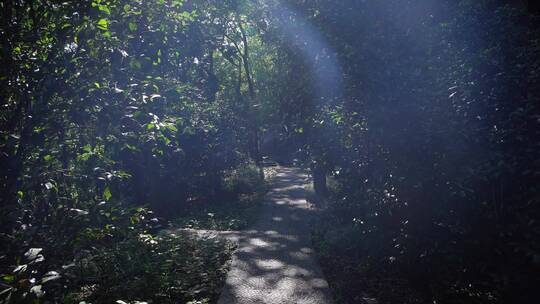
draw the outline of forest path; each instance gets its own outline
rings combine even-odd
[[[238,248],[234,255],[225,286],[217,304],[277,304],[282,303],[309,304],[332,303],[327,281],[323,277],[320,268],[315,259],[313,251],[310,247],[310,238],[309,219],[313,211],[309,208],[304,187],[309,181],[308,175],[300,169],[295,168],[277,167],[277,173],[275,177],[272,190],[267,194],[258,220],[250,230],[238,232],[232,232],[226,236],[238,243]]]

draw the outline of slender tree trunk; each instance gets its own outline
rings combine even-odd
[[[243,46],[242,60],[246,76],[248,87],[248,91],[250,99],[250,116],[249,120],[250,128],[249,143],[251,151],[252,157],[259,168],[260,177],[264,179],[264,172],[262,168],[262,156],[260,152],[260,143],[258,127],[256,120],[256,114],[257,98],[254,86],[253,76],[250,68],[249,51],[248,38],[242,22],[238,15],[238,25],[241,33]]]
[[[256,95],[254,87],[253,79],[250,66],[249,55],[249,49],[247,35],[240,19],[239,20],[239,28],[242,35],[242,40],[244,48],[244,51],[242,55],[244,68],[246,75],[248,86],[248,90],[250,97],[254,103],[256,99]]]
[[[217,78],[214,71],[214,49],[209,49],[208,53],[206,61],[207,61],[207,67],[205,75],[206,81],[206,93],[208,101],[212,104],[216,99],[216,95],[219,89],[218,79]]]
[[[240,64],[238,67],[238,74],[236,90],[237,100],[240,101],[242,97],[241,91],[242,77],[242,68]]]
[[[325,198],[328,194],[327,182],[326,177],[326,171],[321,165],[317,164],[316,164],[312,167],[313,181],[314,189],[317,195],[319,195]]]

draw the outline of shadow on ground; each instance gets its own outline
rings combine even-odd
[[[268,193],[261,211],[260,219],[256,223],[252,229],[240,232],[222,232],[223,235],[238,243],[239,247],[233,259],[226,283],[218,303],[222,304],[237,303],[245,304],[274,303],[296,303],[301,304],[314,303],[331,303],[328,286],[315,259],[313,251],[310,247],[310,232],[309,225],[312,211],[305,200],[306,194],[304,187],[309,181],[307,174],[299,169],[279,167],[272,190]]]

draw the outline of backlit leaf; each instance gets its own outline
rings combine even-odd
[[[112,196],[112,194],[109,187],[107,186],[106,186],[103,193],[103,196],[106,201],[110,200],[110,199]]]

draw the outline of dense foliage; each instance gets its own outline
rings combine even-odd
[[[324,269],[339,303],[363,303],[373,297],[382,303],[530,303],[540,270],[540,106],[536,100],[540,70],[538,13],[528,9],[525,1],[478,0],[361,1],[299,0],[87,0],[83,1],[1,0],[0,5],[0,243],[0,300],[6,303],[106,301],[109,294],[119,295],[115,300],[167,302],[215,300],[231,246],[182,236],[157,236],[169,220],[196,228],[243,229],[254,215],[253,196],[260,200],[263,153],[285,164],[301,164],[311,167],[316,192],[327,200],[314,236]]]
[[[334,186],[323,224],[328,225],[316,234],[330,282],[336,284],[343,303],[357,303],[369,293],[383,302],[406,303],[528,303],[532,301],[540,265],[539,226],[540,163],[538,156],[540,145],[539,105],[537,101],[539,62],[537,16],[530,13],[523,2],[483,1],[288,1],[294,16],[285,17],[308,23],[323,35],[325,49],[318,50],[317,56],[336,56],[340,64],[342,89],[330,96],[315,95],[313,75],[317,70],[309,60],[296,60],[307,55],[302,49],[283,44],[289,61],[284,60],[291,75],[282,82],[284,94],[297,102],[289,108],[288,99],[282,100],[284,124],[290,131],[283,140],[305,151],[313,169],[316,190],[325,195],[325,175],[330,175]],[[305,43],[317,46],[304,37]]]
[[[141,237],[151,237],[165,223],[157,217],[183,213],[187,202],[204,201],[225,191],[223,184],[239,165],[249,166],[248,157],[256,152],[246,134],[254,134],[252,70],[240,54],[247,51],[247,36],[242,3],[235,1],[139,1],[135,0],[49,1],[8,0],[0,2],[1,38],[0,97],[2,104],[0,115],[0,198],[1,202],[0,269],[3,298],[16,302],[37,298],[65,303],[67,293],[74,291],[84,294],[83,288],[96,289],[87,293],[90,299],[100,297],[100,289],[117,287],[105,285],[130,281],[129,275],[139,277],[167,256],[165,268],[151,269],[170,278],[155,281],[159,286],[146,286],[145,293],[155,298],[164,293],[169,301],[203,299],[207,294],[188,294],[190,284],[205,285],[168,264],[173,256],[182,267],[194,267],[189,272],[197,272],[204,268],[192,261],[195,256],[187,242],[167,239],[158,242],[160,248],[141,248]],[[109,269],[99,276],[82,274],[68,275],[64,269],[90,259],[94,261],[84,267]],[[240,71],[239,87],[222,86],[236,69]],[[130,297],[126,300],[145,300],[143,291],[113,292]],[[153,273],[147,273],[144,281],[152,280]],[[217,267],[207,264],[207,268],[217,271]],[[142,263],[131,265],[137,259],[143,259]],[[124,267],[142,267],[133,270]]]

